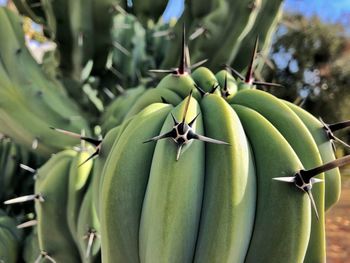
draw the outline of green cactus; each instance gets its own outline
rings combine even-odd
[[[164,22],[161,17],[167,1],[144,1],[92,0],[86,1],[43,0],[39,1],[13,1],[20,13],[43,25],[43,35],[57,44],[57,48],[46,53],[41,64],[34,60],[25,43],[20,16],[6,8],[0,8],[0,37],[7,40],[0,42],[0,206],[17,220],[12,220],[0,210],[0,261],[11,262],[168,262],[325,262],[325,212],[340,199],[340,167],[350,163],[350,155],[336,160],[331,143],[337,139],[333,132],[350,126],[350,121],[332,124],[324,124],[299,107],[258,89],[262,86],[282,86],[256,80],[254,72],[262,66],[255,64],[260,42],[260,54],[265,55],[281,13],[281,0],[213,0],[205,2],[197,0],[185,1],[185,11],[177,21]],[[18,231],[16,221],[21,221],[19,228],[33,226],[32,230]],[[30,170],[32,175],[18,168]]]

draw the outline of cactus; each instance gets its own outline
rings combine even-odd
[[[20,13],[43,25],[43,36],[57,43],[57,50],[46,53],[41,66],[32,58],[25,44],[20,16],[6,8],[0,8],[0,35],[7,39],[0,43],[0,206],[17,220],[13,221],[0,210],[0,261],[51,262],[317,262],[325,262],[325,212],[338,201],[340,193],[340,167],[350,163],[349,155],[336,160],[333,150],[334,142],[346,143],[336,137],[335,132],[350,126],[350,121],[327,125],[299,107],[258,89],[262,86],[282,87],[280,84],[263,82],[255,79],[257,52],[265,53],[271,41],[271,35],[281,14],[281,1],[249,0],[211,0],[205,5],[199,0],[185,1],[185,11],[177,21],[163,22],[161,16],[167,1],[121,1],[115,0],[43,1],[13,1]],[[14,227],[18,221],[17,228],[34,227],[22,232]]]

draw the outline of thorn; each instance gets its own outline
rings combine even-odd
[[[173,74],[177,74],[177,70],[175,69],[168,69],[170,70],[166,69],[152,69],[147,71],[150,71],[148,72],[155,73],[166,73]]]
[[[186,38],[185,40],[186,35],[185,24],[183,24],[182,41],[182,47],[181,52],[180,63],[178,68],[178,72],[181,76],[182,75],[186,72],[187,72],[187,66],[189,65],[186,65]]]
[[[191,41],[195,39],[206,32],[208,30],[201,26],[199,27],[190,35],[189,40]]]
[[[193,133],[192,138],[195,139],[206,142],[217,144],[226,145],[230,145],[229,143],[219,140],[213,139],[202,135],[194,134]]]
[[[24,164],[20,163],[19,165],[21,169],[22,169],[31,173],[35,174],[36,172],[36,170],[35,169],[28,166]]]
[[[225,66],[224,64],[225,68],[230,70],[234,76],[238,78],[243,81],[244,81],[245,78],[236,70],[230,66],[225,64]]]
[[[25,222],[18,225],[17,224],[17,229],[21,229],[31,227],[36,226],[38,222],[36,221],[38,220],[31,220],[26,222]]]
[[[208,60],[209,59],[206,59],[202,60],[188,67],[191,69],[192,70],[201,66],[207,62]]]
[[[259,40],[257,36],[255,43],[253,51],[250,62],[245,78],[245,83],[252,84],[254,80],[253,72],[254,66],[254,62],[257,52],[258,44]]]
[[[312,184],[319,183],[323,182],[324,180],[316,178],[311,178],[311,180],[310,180]]]
[[[190,74],[192,69],[190,60],[190,55],[188,46],[186,44],[185,51],[185,68],[187,72],[188,73]]]
[[[44,202],[44,198],[43,197],[40,193],[38,194],[27,195],[15,198],[10,199],[3,202],[6,206],[7,205],[13,204],[26,202],[31,201],[35,201]]]
[[[36,150],[38,146],[38,142],[39,144],[38,138],[35,138],[33,141],[31,146],[33,150]]]
[[[319,220],[319,216],[315,202],[311,191],[305,191],[307,194],[309,198],[311,203],[316,216],[317,220]]]
[[[194,85],[195,87],[200,93],[202,97],[208,93],[206,92],[195,83]]]
[[[74,138],[81,139],[81,135],[77,133],[72,132],[65,130],[53,127],[48,127],[53,130],[64,134]]]
[[[187,100],[184,110],[183,115],[182,123],[185,123],[185,120],[187,115],[190,102],[192,97],[193,89],[191,89],[190,93]]]
[[[336,146],[334,140],[331,140],[331,143],[334,154],[336,151]]]
[[[175,126],[176,125],[180,123],[176,120],[176,119],[172,113],[171,112],[171,116],[173,120]]]
[[[169,104],[169,103],[162,95],[161,98],[162,103]]]
[[[212,95],[216,90],[218,87],[219,89],[219,84],[214,84],[210,92]]]
[[[303,97],[299,96],[293,101],[293,105],[294,104],[302,108],[306,101],[308,97],[309,96]]]
[[[155,141],[166,138],[171,138],[173,136],[173,132],[171,131],[166,133],[165,133],[151,138],[143,142],[143,143],[147,143],[150,142]]]
[[[91,255],[91,251],[93,243],[93,242],[97,236],[96,231],[93,229],[89,229],[88,233],[82,238],[87,239],[88,239],[87,249],[86,250],[85,257],[88,259]]]
[[[49,255],[46,251],[41,251],[39,256],[38,257],[35,261],[34,263],[38,263],[44,258],[52,262],[52,263],[56,263],[56,261],[51,257]]]
[[[83,46],[84,39],[84,35],[83,32],[79,32],[78,39],[78,46],[81,47]]]
[[[350,145],[345,142],[337,137],[335,136],[333,136],[333,139],[337,142],[348,148],[350,148]]]
[[[294,183],[295,181],[295,176],[291,177],[278,177],[272,178],[272,180],[281,181],[281,182]]]
[[[180,157],[183,144],[182,146],[182,144],[177,146],[177,150],[176,161],[178,161]]]
[[[172,33],[171,32],[168,28],[167,30],[163,30],[154,32],[152,35],[153,38],[164,37],[168,36]]]
[[[225,74],[224,85],[224,90],[226,90],[227,92],[228,88],[227,77],[227,70]]]
[[[350,120],[345,121],[332,124],[330,124],[329,123],[328,128],[333,132],[346,128],[350,127]]]
[[[52,129],[58,132],[62,133],[71,137],[86,141],[87,142],[92,144],[97,147],[102,143],[102,140],[95,139],[88,137],[83,136],[77,133],[76,133],[69,131],[57,128],[51,127],[49,128]]]
[[[110,72],[114,74],[114,75],[120,79],[123,79],[123,77],[122,73],[117,70],[117,69],[112,66],[109,68],[109,70]]]
[[[312,169],[306,170],[301,170],[301,175],[305,182],[306,181],[310,181],[310,179],[322,173],[330,170],[336,168],[342,167],[342,166],[350,164],[350,155],[345,155],[347,156],[342,157],[330,162],[324,164],[318,167]]]
[[[193,119],[193,120],[189,122],[191,123],[187,124],[191,127],[192,127],[195,121],[200,114],[199,112]]]
[[[114,41],[113,44],[113,46],[125,55],[125,56],[130,57],[131,55],[130,51],[128,50],[119,43],[120,42]]]
[[[280,87],[284,88],[284,86],[280,84],[267,82],[259,81],[253,81],[252,84],[259,86],[265,86],[276,87]]]
[[[115,99],[115,95],[107,88],[103,88],[104,93],[108,96],[108,98],[112,100]]]
[[[99,155],[100,151],[100,144],[97,148],[96,146],[96,151],[91,155],[84,161],[80,164],[77,166],[80,167],[86,163],[90,160],[94,158]]]
[[[117,84],[118,85],[115,85],[116,90],[118,91],[120,95],[122,95],[126,92],[124,88],[121,86]]]

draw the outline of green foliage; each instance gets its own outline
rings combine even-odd
[[[346,48],[349,42],[345,35],[344,28],[338,24],[330,24],[323,22],[318,17],[306,18],[301,15],[290,15],[286,14],[283,19],[284,23],[280,27],[275,42],[272,49],[272,60],[275,65],[275,70],[266,70],[265,75],[284,85],[289,89],[278,90],[274,90],[275,94],[288,100],[294,101],[300,95],[302,100],[307,97],[304,107],[316,115],[321,116],[327,121],[337,121],[348,118],[350,113],[347,106],[349,77],[349,68],[346,62],[349,57],[349,53]]]

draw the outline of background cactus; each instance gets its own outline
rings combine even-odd
[[[349,121],[326,125],[302,109],[256,88],[281,85],[256,80],[254,73],[263,64],[260,59],[256,65],[257,51],[265,57],[271,44],[272,34],[281,16],[281,0],[265,1],[210,0],[205,6],[200,0],[185,1],[185,10],[177,21],[163,21],[161,17],[168,1],[120,1],[116,0],[42,1],[13,1],[19,13],[42,25],[42,38],[56,43],[58,48],[45,54],[41,65],[34,60],[27,49],[23,33],[23,17],[7,8],[0,8],[0,37],[7,40],[0,43],[0,146],[0,191],[1,205],[16,223],[11,221],[4,211],[0,215],[0,243],[9,253],[0,256],[6,262],[16,262],[16,257],[28,262],[292,262],[325,262],[325,212],[340,199],[340,167],[350,163],[350,156],[336,159],[332,146],[333,141],[340,141],[333,133],[350,125]],[[33,226],[20,232],[13,226],[17,223],[22,228]],[[24,244],[20,244],[22,234],[26,236]]]

